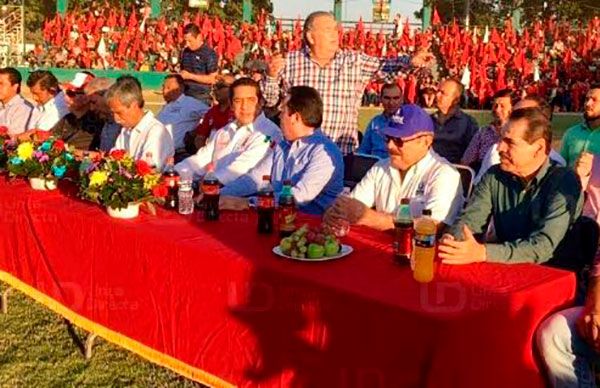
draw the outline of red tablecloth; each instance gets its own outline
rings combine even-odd
[[[0,188],[0,278],[89,330],[187,376],[211,385],[333,387],[474,387],[541,386],[543,380],[534,360],[532,338],[537,324],[551,312],[572,302],[576,281],[571,273],[534,265],[472,265],[460,267],[439,266],[435,281],[425,286],[414,282],[409,269],[392,264],[389,235],[354,227],[344,242],[353,246],[356,252],[342,260],[319,263],[294,262],[276,257],[270,252],[278,238],[258,235],[253,213],[223,213],[219,222],[207,223],[198,216],[184,217],[161,210],[157,217],[144,214],[134,221],[109,219],[102,208],[80,201],[65,192],[34,192],[21,182],[1,183]]]

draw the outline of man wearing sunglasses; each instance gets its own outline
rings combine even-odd
[[[105,122],[90,109],[91,98],[83,91],[95,78],[94,74],[87,72],[80,72],[75,75],[73,80],[63,85],[64,94],[69,113],[62,118],[51,130],[53,136],[61,139],[80,150],[97,150],[100,143],[92,144],[95,137],[97,139]]]
[[[395,215],[402,199],[409,198],[413,217],[420,216],[422,209],[430,209],[434,220],[441,224],[451,225],[463,204],[463,195],[459,172],[454,167],[432,150],[434,127],[431,118],[422,108],[408,103],[397,110],[383,130],[390,157],[375,164],[353,190],[349,197],[339,197],[331,208],[326,212],[325,222],[335,228],[342,221],[363,225],[380,230],[394,229]]]

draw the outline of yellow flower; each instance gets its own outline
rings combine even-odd
[[[90,174],[90,187],[95,186],[99,186],[103,184],[107,181],[108,177],[108,173],[104,171],[95,171]]]
[[[17,149],[17,153],[20,159],[27,160],[31,159],[34,152],[34,147],[32,143],[30,142],[24,142],[19,145]]]
[[[144,189],[150,190],[154,187],[159,184],[160,180],[160,175],[154,174],[148,174],[143,177],[144,183]]]

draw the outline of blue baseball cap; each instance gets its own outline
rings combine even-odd
[[[387,124],[383,130],[383,135],[399,138],[409,138],[419,134],[429,134],[433,135],[434,131],[434,124],[429,114],[423,109],[417,105],[413,104],[405,104],[400,107],[388,120]]]

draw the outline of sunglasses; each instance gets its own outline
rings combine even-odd
[[[68,90],[65,94],[70,97],[72,98],[81,95],[85,94],[84,93],[83,91],[79,91]]]
[[[395,146],[399,148],[403,147],[404,144],[415,140],[427,135],[421,135],[408,140],[404,140],[401,138],[385,135],[386,144],[390,142],[391,140],[395,145]]]

